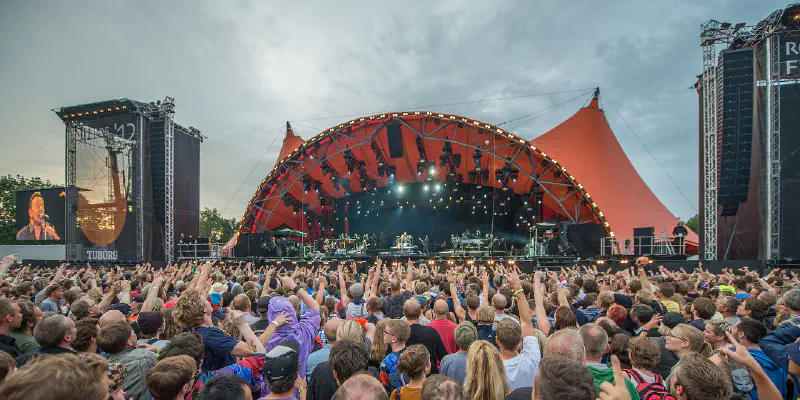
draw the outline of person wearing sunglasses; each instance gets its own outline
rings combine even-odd
[[[673,366],[667,379],[668,384],[670,382],[675,370],[680,364],[680,359],[691,353],[699,353],[708,359],[713,353],[712,346],[706,341],[702,332],[693,326],[686,324],[680,324],[673,328],[665,339],[665,348],[675,354],[679,359],[678,363]]]

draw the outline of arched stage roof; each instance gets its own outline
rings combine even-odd
[[[565,222],[602,224],[609,235],[631,236],[633,228],[654,226],[657,237],[663,227],[670,234],[677,219],[656,197],[635,170],[617,141],[602,111],[596,94],[590,104],[547,133],[530,142],[494,125],[457,115],[425,111],[391,112],[357,118],[324,130],[306,141],[294,134],[289,123],[277,163],[262,181],[250,201],[229,246],[238,242],[239,235],[286,227],[310,233],[312,237],[321,235],[317,222],[327,207],[346,194],[387,186],[396,182],[411,183],[429,180],[430,167],[436,166],[431,179],[465,185],[478,184],[498,190],[506,189],[543,202],[543,220],[554,215]],[[388,135],[396,137],[402,148],[401,154],[391,154]],[[686,243],[696,251],[697,235],[691,231]]]

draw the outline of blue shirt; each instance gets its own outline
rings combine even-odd
[[[231,353],[239,341],[226,334],[220,329],[216,327],[198,327],[193,330],[201,336],[205,348],[204,353],[204,357],[201,369],[203,371],[210,371],[217,370],[236,363],[236,359]]]
[[[313,371],[318,364],[328,361],[331,351],[332,345],[326,343],[321,349],[317,351],[310,354],[307,360],[306,369],[306,379],[310,379],[311,374],[312,375]]]

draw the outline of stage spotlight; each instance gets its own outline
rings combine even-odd
[[[429,188],[429,186],[428,185],[424,185],[423,187],[423,191],[428,192]]]
[[[404,186],[400,185],[398,185],[397,188],[397,192],[401,194],[403,193],[405,189]]]
[[[436,167],[435,166],[431,166],[429,169],[429,174],[434,175],[436,171]]]
[[[461,154],[456,154],[452,156],[453,163],[456,168],[459,168],[461,164]]]
[[[388,167],[387,172],[388,172],[390,177],[394,178],[397,173],[397,171],[396,166],[392,165]]]
[[[434,187],[434,191],[437,192],[439,191],[441,187],[440,184],[436,184]]]

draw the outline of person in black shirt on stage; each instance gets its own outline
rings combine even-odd
[[[676,253],[680,254],[685,253],[684,242],[685,244],[685,239],[688,234],[688,229],[684,225],[682,221],[678,221],[677,226],[673,229],[672,234],[674,236],[673,243],[675,247]]]

